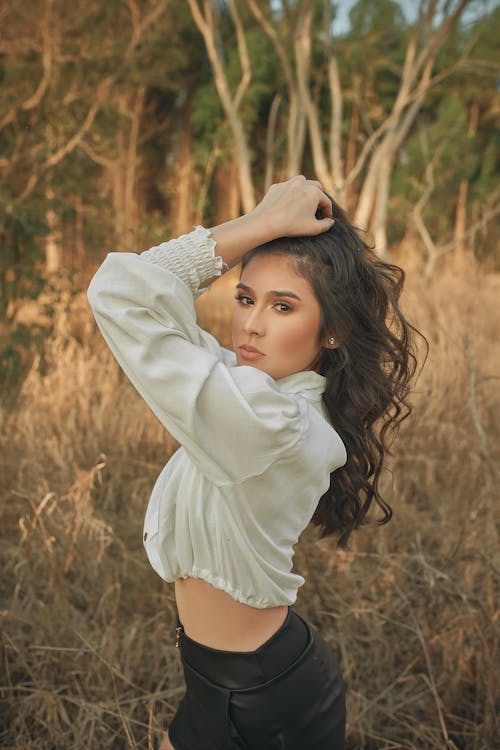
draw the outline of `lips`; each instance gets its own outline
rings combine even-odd
[[[238,350],[242,358],[250,361],[254,361],[261,358],[261,357],[265,356],[263,352],[249,345],[243,345],[238,347]]]

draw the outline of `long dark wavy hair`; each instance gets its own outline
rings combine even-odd
[[[296,271],[309,282],[321,307],[320,339],[334,335],[338,348],[324,350],[317,370],[327,378],[323,401],[332,425],[342,438],[348,455],[347,464],[330,475],[330,488],[320,499],[311,522],[321,528],[321,537],[337,533],[339,546],[345,547],[353,530],[367,521],[367,514],[374,500],[383,514],[375,523],[384,525],[392,518],[392,510],[380,493],[379,483],[384,457],[388,454],[402,422],[413,411],[409,399],[410,383],[417,369],[416,335],[426,343],[425,362],[429,346],[426,338],[405,319],[398,305],[405,278],[404,269],[380,259],[352,225],[343,209],[332,200],[334,223],[331,229],[317,236],[280,238],[248,251],[242,259],[242,269],[257,255],[271,253],[282,254],[293,259]]]

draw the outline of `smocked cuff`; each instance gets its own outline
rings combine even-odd
[[[200,285],[207,280],[221,275],[222,271],[228,269],[221,256],[215,256],[216,243],[209,230],[197,224],[192,232],[166,242],[140,253],[140,257],[149,262],[159,265],[173,273],[187,285],[196,299],[205,289],[199,289]]]

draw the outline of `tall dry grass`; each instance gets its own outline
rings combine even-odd
[[[179,657],[174,645],[175,603],[172,586],[162,583],[146,562],[141,540],[142,520],[152,483],[175,445],[120,373],[97,332],[83,296],[66,309],[63,303],[57,313],[55,334],[23,383],[17,404],[1,415],[1,519],[3,670],[1,681],[0,746],[27,750],[153,748],[181,699],[183,686]],[[466,278],[443,277],[429,285],[415,276],[408,281],[405,310],[431,342],[430,358],[416,386],[414,415],[404,426],[384,481],[396,518],[385,528],[359,531],[350,552],[337,551],[331,539],[318,541],[315,529],[307,529],[297,546],[296,563],[307,579],[296,606],[338,648],[348,689],[348,747],[372,750],[407,748],[490,750],[499,747],[498,538],[499,392],[498,322],[494,309],[500,286],[498,277],[471,274]],[[216,287],[200,304],[201,322],[222,338],[225,334],[227,295]]]

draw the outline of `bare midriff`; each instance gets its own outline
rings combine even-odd
[[[215,649],[230,651],[254,651],[266,641],[279,629],[286,619],[289,608],[285,605],[262,609],[238,602],[225,592],[200,579],[190,578],[184,578],[175,580],[175,594],[179,618],[186,634],[195,641]]]

